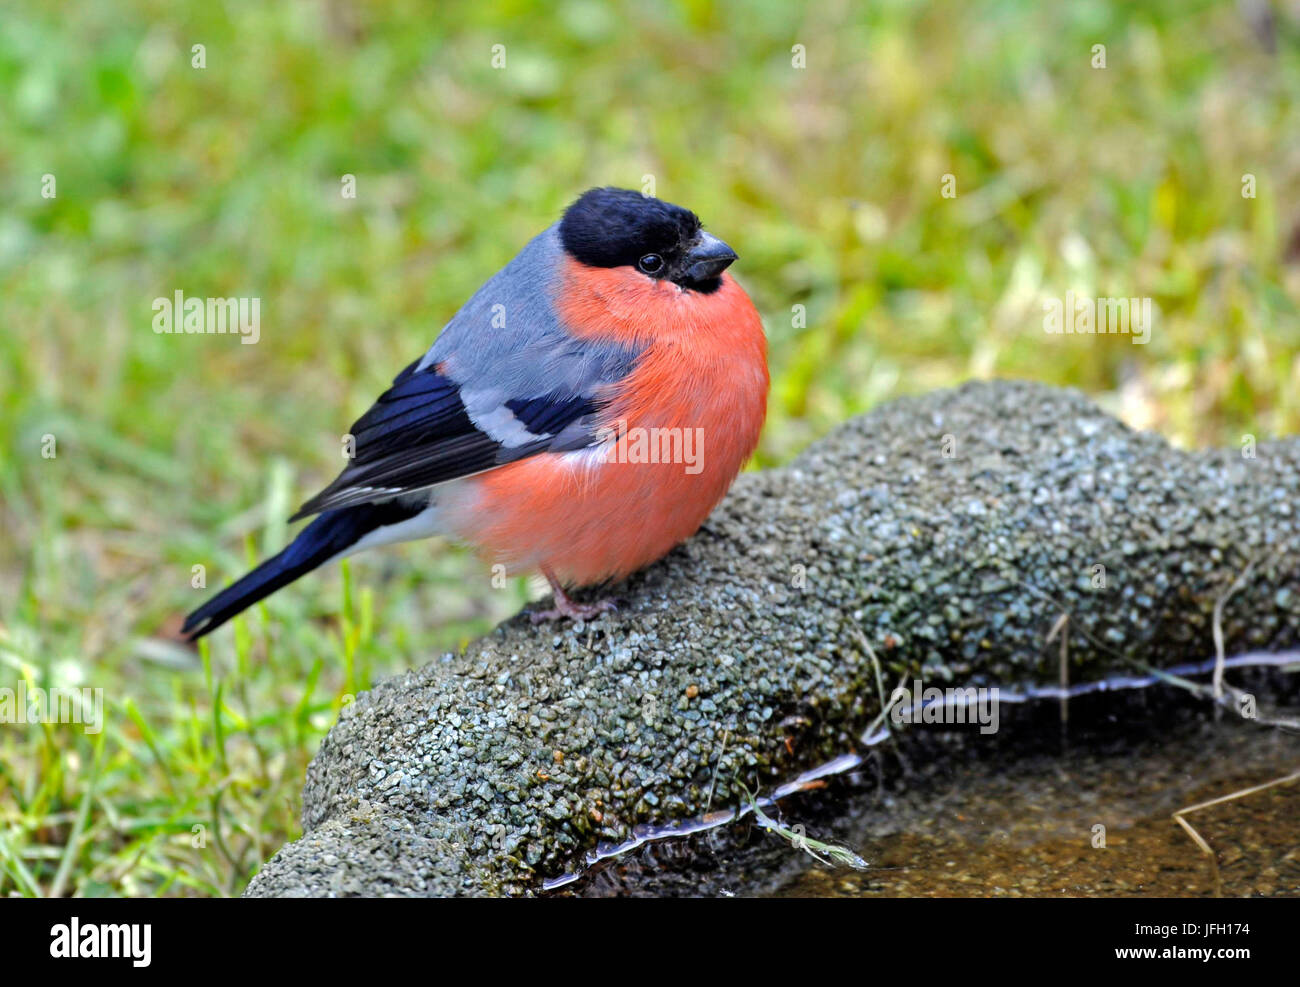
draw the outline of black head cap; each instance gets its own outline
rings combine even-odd
[[[651,277],[670,280],[696,291],[714,291],[721,283],[718,276],[736,256],[728,247],[702,230],[698,217],[692,211],[634,191],[607,187],[588,190],[568,208],[560,224],[559,234],[565,250],[580,263],[606,268],[631,266]]]

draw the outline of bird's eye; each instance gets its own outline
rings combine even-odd
[[[650,253],[641,257],[638,263],[641,270],[648,275],[654,275],[660,272],[664,266],[663,258],[659,255],[654,253]]]

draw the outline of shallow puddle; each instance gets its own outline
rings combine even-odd
[[[550,882],[560,894],[611,895],[769,894],[780,897],[1011,896],[1300,896],[1300,777],[1182,815],[1214,853],[1213,860],[1174,819],[1174,813],[1300,773],[1300,732],[1243,719],[1164,681],[1128,676],[1071,690],[1065,727],[1059,696],[1047,689],[1036,695],[1004,695],[1001,728],[987,736],[974,724],[960,727],[911,724],[893,735],[878,724],[859,749],[759,795],[759,816],[750,805],[720,807],[705,819],[645,829],[625,845],[601,847],[587,855],[585,866]],[[1293,662],[1271,656],[1241,661],[1231,677],[1248,679],[1273,717],[1295,719],[1299,681]],[[818,864],[790,843],[791,832],[842,846],[866,860],[862,870]],[[1178,672],[1203,682],[1209,666]]]
[[[781,897],[968,896],[1300,896],[1300,779],[1186,814],[1184,818],[1217,854],[1218,884],[1213,863],[1171,816],[1176,811],[1300,771],[1300,735],[1237,721],[1213,722],[1213,715],[1188,710],[1186,716],[1165,718],[1144,737],[1124,728],[1121,748],[1097,736],[1101,724],[1092,724],[1062,752],[1048,725],[1044,746],[1059,750],[1025,754],[1022,738],[985,758],[948,761],[898,790],[888,789],[841,833],[870,863],[867,871],[808,869],[774,893]]]

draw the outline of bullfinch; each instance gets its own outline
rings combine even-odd
[[[609,600],[582,605],[566,591],[618,579],[649,565],[696,532],[755,449],[765,416],[769,381],[763,325],[751,300],[726,270],[738,256],[686,209],[633,191],[601,187],[588,191],[476,292],[446,325],[428,351],[405,368],[351,430],[353,455],[337,478],[300,508],[291,520],[317,515],[287,547],[189,614],[182,629],[191,639],[205,635],[260,599],[326,563],[374,546],[439,535],[463,542],[511,574],[540,570],[553,588],[555,609],[532,614],[534,619],[589,618],[614,606]]]

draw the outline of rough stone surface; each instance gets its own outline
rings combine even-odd
[[[590,624],[534,627],[518,616],[466,650],[379,684],[346,709],[309,769],[304,795],[304,837],[280,850],[249,886],[249,896],[373,894],[516,894],[537,892],[543,880],[564,873],[596,843],[625,841],[636,826],[696,817],[745,799],[743,787],[766,789],[853,747],[882,707],[873,650],[887,690],[918,675],[929,684],[1004,684],[1058,679],[1060,644],[1047,638],[1066,613],[1071,681],[1212,655],[1212,609],[1250,563],[1254,568],[1225,606],[1222,622],[1227,652],[1295,647],[1300,640],[1300,441],[1263,443],[1252,460],[1236,449],[1187,453],[1111,419],[1080,394],[1022,382],[995,382],[901,400],[844,425],[783,468],[743,476],[700,533],[661,562],[615,590],[629,605]]]

